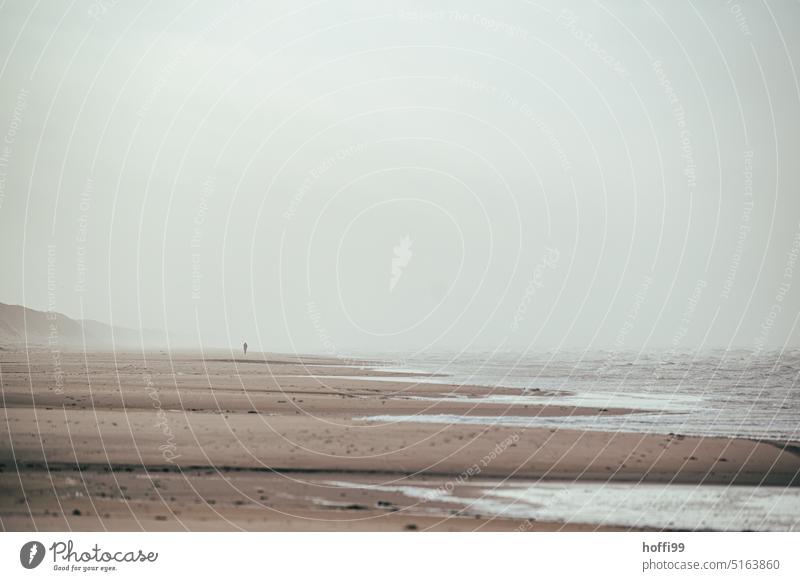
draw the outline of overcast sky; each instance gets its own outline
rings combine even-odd
[[[85,1],[11,1],[0,8],[0,230],[3,244],[0,301],[133,327],[161,328],[215,346],[247,341],[255,348],[337,354],[396,350],[745,347],[755,349],[798,345],[800,302],[800,85],[800,5],[796,2],[468,2],[270,2],[268,8],[252,3]]]

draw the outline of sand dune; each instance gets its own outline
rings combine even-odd
[[[17,305],[0,304],[0,346],[10,347],[33,346],[48,346],[56,349],[65,348],[73,348],[85,346],[90,348],[113,347],[138,347],[144,344],[150,347],[170,344],[165,333],[158,331],[146,330],[140,331],[124,327],[108,325],[98,321],[73,319],[57,312],[44,312]]]

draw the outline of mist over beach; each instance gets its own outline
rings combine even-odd
[[[795,531],[800,529],[800,291],[800,168],[800,40],[798,3],[512,3],[458,2],[173,3],[150,5],[102,0],[69,5],[47,0],[35,5],[14,1],[0,5],[0,229],[4,249],[0,282],[0,528],[5,531],[195,530],[348,531]]]

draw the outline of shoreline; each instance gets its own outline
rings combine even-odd
[[[464,500],[478,487],[500,481],[506,486],[631,484],[756,487],[793,490],[800,485],[800,456],[794,444],[742,438],[703,437],[488,425],[445,425],[415,422],[366,423],[357,417],[445,413],[464,416],[551,418],[630,415],[642,410],[542,404],[542,392],[530,391],[508,404],[480,402],[486,395],[521,395],[521,389],[425,382],[425,376],[397,382],[398,373],[332,364],[331,359],[269,355],[258,361],[193,356],[189,354],[62,352],[63,393],[54,390],[48,353],[1,351],[4,437],[0,440],[0,518],[5,529],[28,530],[50,526],[87,530],[91,526],[121,530],[174,530],[240,527],[249,530],[335,530],[337,521],[346,530],[425,530],[516,530],[527,521],[455,508],[452,502],[426,502],[422,507],[401,492],[383,500],[386,486],[427,487],[433,482],[456,483]],[[538,522],[521,530],[598,530],[598,524]],[[345,478],[361,483],[350,491],[333,490],[323,482]],[[238,483],[265,491],[256,495],[244,493]],[[601,530],[627,530],[631,528],[605,522]],[[174,490],[174,501],[160,497],[165,486]],[[50,473],[52,482],[43,488],[35,482]],[[225,507],[224,518],[215,516],[214,507]],[[454,393],[466,401],[446,400]]]

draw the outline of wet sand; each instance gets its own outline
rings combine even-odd
[[[536,482],[633,482],[793,486],[800,482],[800,456],[779,442],[534,428],[365,421],[361,417],[424,414],[527,417],[639,413],[631,410],[539,404],[537,390],[512,405],[480,402],[487,395],[520,395],[520,390],[448,384],[445,378],[415,377],[360,367],[364,362],[252,353],[246,358],[228,353],[62,353],[58,367],[47,350],[0,350],[3,412],[0,416],[0,522],[5,530],[595,530],[595,525],[534,521],[487,513],[469,500],[489,488]],[[403,487],[451,491],[460,501],[440,497],[418,498],[402,492]]]

